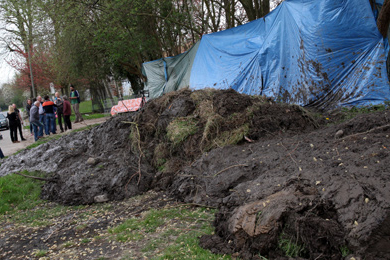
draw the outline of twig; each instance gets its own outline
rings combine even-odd
[[[238,167],[246,167],[249,165],[243,164],[239,164],[237,165],[233,165],[226,168],[220,171],[213,176],[215,177],[221,173],[231,168]]]
[[[182,177],[189,177],[204,178],[210,178],[214,176],[204,176],[196,175],[182,174],[178,174],[175,176]]]
[[[48,178],[37,177],[35,176],[25,175],[17,172],[13,173],[27,178],[28,178],[40,180],[50,182],[55,182],[55,179],[53,178],[48,179]]]
[[[388,127],[390,127],[390,124],[389,124],[382,126],[371,129],[365,132],[359,133],[354,134],[346,136],[340,139],[337,140],[340,141],[347,139],[345,138],[348,138],[356,136],[365,134],[381,129]]]
[[[296,149],[298,146],[300,142],[298,142],[298,143],[294,149],[290,152],[288,154],[293,162],[294,162],[297,167],[300,168],[299,166],[292,156],[292,154]],[[287,152],[288,150],[283,144],[282,142],[281,144],[286,150]]]
[[[183,204],[179,204],[168,207],[165,207],[165,209],[175,208],[185,206],[194,206],[198,207],[211,208],[216,209],[217,207],[205,205],[194,203],[187,203]]]
[[[138,125],[137,123],[128,121],[124,121],[121,123],[124,123],[131,124],[135,126],[137,131],[137,139],[138,147],[140,154],[139,153],[138,168],[138,172],[137,172],[131,176],[125,187],[127,191],[127,187],[130,182],[134,176],[138,174],[139,180],[138,178],[137,186],[139,186],[142,175],[141,172],[141,164],[142,156],[144,156],[143,152],[141,148],[141,139],[139,130]]]

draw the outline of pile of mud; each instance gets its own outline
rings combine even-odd
[[[281,136],[239,146],[216,149],[204,155],[189,167],[180,172],[171,186],[172,193],[186,202],[213,206],[220,209],[215,221],[216,231],[215,236],[204,236],[200,244],[216,253],[232,253],[238,251],[244,259],[260,259],[259,254],[274,259],[287,253],[283,243],[299,249],[291,255],[311,259],[341,259],[352,252],[368,259],[390,259],[390,177],[389,173],[390,163],[389,156],[390,134],[389,113],[387,111],[358,117],[344,124],[329,126],[316,131],[291,137]]]
[[[50,180],[42,188],[42,198],[68,205],[90,204],[94,202],[96,196],[102,196],[109,200],[119,200],[142,193],[150,189],[154,170],[148,163],[139,164],[138,157],[131,152],[129,141],[130,125],[126,122],[131,119],[131,115],[123,115],[111,119],[100,125],[84,131],[71,133],[60,138],[46,143],[32,149],[27,149],[15,156],[11,156],[1,165],[0,176],[13,172],[32,171],[46,172]],[[137,175],[139,167],[142,171],[142,181],[137,185],[132,185],[128,183],[131,177]]]
[[[118,200],[136,195],[151,189],[165,190],[177,198],[185,202],[219,208],[215,223],[216,235],[201,237],[201,245],[217,253],[234,253],[245,259],[259,259],[263,256],[273,259],[287,255],[309,259],[340,259],[349,252],[375,259],[390,259],[389,192],[389,168],[388,151],[390,128],[387,111],[359,117],[342,124],[324,125],[299,106],[276,103],[265,98],[242,95],[232,90],[210,90],[193,91],[185,90],[167,94],[146,104],[143,110],[137,113],[117,116],[92,129],[71,134],[9,158],[1,165],[0,176],[22,170],[47,172],[50,179],[43,187],[42,194],[43,198],[66,204],[88,204],[101,199]],[[292,244],[297,249],[292,252],[287,252]]]

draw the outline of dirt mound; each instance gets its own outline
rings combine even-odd
[[[147,163],[143,162],[139,166],[138,157],[131,152],[129,140],[130,125],[123,122],[132,120],[132,115],[129,114],[113,118],[102,124],[89,130],[65,135],[59,139],[41,145],[32,149],[23,151],[16,156],[9,157],[0,167],[0,176],[13,172],[20,172],[24,170],[48,172],[52,181],[47,182],[42,188],[42,198],[69,205],[88,204],[95,202],[95,197],[101,195],[110,200],[118,200],[145,192],[150,189],[153,178],[153,168]],[[142,182],[137,186],[137,173],[140,167],[142,172]]]
[[[202,244],[207,248],[213,247],[214,241],[223,240],[226,247],[214,251],[222,253],[238,251],[243,258],[251,259],[260,254],[273,258],[287,253],[283,249],[283,241],[300,249],[291,256],[312,259],[340,259],[348,252],[354,252],[370,259],[390,259],[389,238],[390,178],[388,174],[390,163],[388,150],[390,130],[387,111],[374,114],[361,116],[340,125],[329,126],[313,132],[290,137],[282,136],[239,146],[216,149],[206,154],[179,173],[171,188],[173,194],[186,202],[213,206],[220,208],[215,225],[217,238],[202,238]],[[343,134],[334,136],[339,130],[343,130]]]
[[[178,199],[190,203],[212,206],[219,209],[215,222],[216,235],[201,238],[201,244],[214,252],[235,254],[245,259],[261,259],[262,255],[274,260],[285,256],[312,259],[340,259],[350,253],[360,254],[368,259],[389,259],[389,205],[389,178],[387,174],[390,164],[388,148],[390,128],[387,111],[359,117],[339,125],[324,126],[325,119],[317,120],[306,110],[298,106],[276,103],[265,98],[242,95],[232,90],[211,90],[192,91],[185,89],[148,102],[141,112],[117,116],[90,130],[71,134],[9,158],[1,165],[0,175],[25,170],[48,171],[50,180],[43,186],[42,197],[65,204],[87,204],[103,200],[118,200],[136,195],[151,189],[167,190]]]
[[[146,107],[134,120],[138,124],[136,131],[140,133],[140,142],[146,158],[159,172],[156,176],[154,185],[164,189],[168,187],[176,173],[184,166],[188,165],[202,154],[215,148],[242,143],[246,140],[253,141],[271,136],[286,135],[292,135],[314,129],[316,124],[306,111],[296,105],[277,104],[261,97],[254,97],[240,94],[232,90],[215,90],[211,89],[191,92],[188,88],[178,92],[168,94],[160,98],[150,101]],[[134,143],[134,152],[138,149]]]

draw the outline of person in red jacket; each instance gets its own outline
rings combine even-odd
[[[71,105],[69,101],[67,96],[64,95],[63,98],[63,111],[65,127],[65,132],[67,129],[71,130],[72,128],[70,117],[72,112],[71,107]]]

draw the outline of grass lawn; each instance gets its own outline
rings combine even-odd
[[[79,109],[81,114],[90,113],[92,113],[93,109],[92,104],[92,100],[87,100],[89,101],[84,101],[80,103]]]

